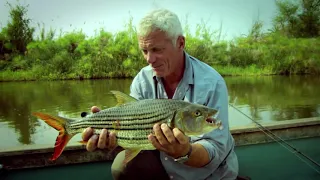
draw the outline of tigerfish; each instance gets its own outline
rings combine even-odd
[[[96,134],[100,133],[102,129],[106,129],[110,132],[115,132],[117,140],[117,145],[121,147],[125,150],[126,158],[124,161],[125,164],[131,160],[142,150],[153,150],[156,148],[148,141],[148,135],[153,133],[153,127],[155,123],[165,123],[172,129],[177,128],[185,134],[189,136],[196,135],[201,135],[212,131],[216,129],[222,129],[223,127],[221,121],[213,117],[220,111],[205,106],[181,100],[167,99],[148,99],[138,100],[126,94],[119,91],[111,91],[117,101],[117,105],[100,111],[95,113],[89,114],[84,117],[78,119],[74,119],[37,112],[31,113],[45,122],[45,123],[59,131],[55,144],[53,154],[50,160],[56,160],[62,153],[70,139],[75,135],[84,131],[87,127],[91,127],[95,129]]]

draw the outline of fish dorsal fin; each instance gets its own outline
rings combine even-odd
[[[133,97],[119,91],[111,91],[111,92],[115,97],[117,101],[117,106],[131,102],[134,102],[138,100]]]

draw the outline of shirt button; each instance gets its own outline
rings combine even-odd
[[[166,158],[165,156],[165,160],[168,160],[167,156]]]
[[[170,179],[173,179],[173,176],[171,174]]]

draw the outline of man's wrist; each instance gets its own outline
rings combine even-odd
[[[188,143],[189,145],[186,152],[182,155],[185,156],[187,155],[190,156],[192,151],[192,144],[190,143]]]
[[[184,163],[188,161],[191,155],[192,151],[192,145],[190,142],[188,148],[184,149],[188,151],[185,152],[185,151],[179,155],[174,157],[174,161],[177,162]]]

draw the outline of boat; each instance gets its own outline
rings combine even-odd
[[[239,162],[239,175],[248,179],[270,180],[283,179],[295,179],[299,180],[306,179],[311,180],[316,179],[320,179],[320,169],[318,162],[320,162],[320,117],[259,123],[254,121],[250,124],[245,126],[234,126],[229,128],[235,140],[236,145],[235,149]],[[49,180],[53,179],[66,180],[74,179],[79,180],[86,180],[90,179],[99,180],[103,180],[112,179],[111,172],[111,168],[112,161],[120,149],[117,149],[111,152],[100,150],[93,152],[87,152],[84,145],[74,143],[70,143],[66,148],[62,154],[57,160],[53,162],[49,160],[53,151],[52,145],[31,145],[5,149],[0,152],[0,162],[1,166],[0,175],[0,180],[39,179],[44,179]]]

